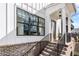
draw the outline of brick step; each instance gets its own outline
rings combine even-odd
[[[44,50],[44,52],[43,50],[41,54],[44,56],[50,56],[50,53],[49,53]]]
[[[46,48],[52,50],[56,50],[58,48],[54,47],[51,47],[47,45]]]
[[[57,52],[55,51],[44,50],[44,51],[49,53],[50,55],[53,54],[57,54]]]
[[[43,49],[46,50],[50,52],[53,51],[51,49],[47,48]]]
[[[45,48],[55,51],[60,51],[60,53],[62,49],[60,47],[59,49],[56,47],[45,46],[47,47]]]
[[[68,47],[62,44],[53,43],[49,43],[44,49],[40,55],[41,56],[55,56],[60,55],[64,55],[66,50],[64,47],[66,47],[66,48]]]
[[[57,43],[49,43],[49,45],[57,46]]]

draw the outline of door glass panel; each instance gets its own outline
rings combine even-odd
[[[51,31],[52,29],[52,33],[53,37],[52,35],[53,39],[56,39],[56,22],[54,21],[52,21],[52,25],[51,28],[52,26]]]

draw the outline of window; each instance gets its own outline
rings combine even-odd
[[[41,35],[45,35],[45,19],[30,13],[19,8],[17,8],[17,35],[23,35],[21,36],[26,35],[36,35],[40,36]]]

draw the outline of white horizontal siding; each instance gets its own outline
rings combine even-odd
[[[0,39],[6,35],[6,4],[4,3],[0,3]]]
[[[0,21],[1,23],[0,23],[0,26],[1,28],[0,28],[0,36],[2,39],[0,40],[0,45],[10,45],[10,44],[28,43],[28,42],[35,42],[35,41],[40,41],[44,36],[16,36],[16,29],[14,29],[14,26],[16,26],[16,10],[13,10],[17,8],[14,8],[14,4],[7,4],[7,28],[6,28],[6,10],[5,7],[6,7],[6,4],[1,4],[0,11],[1,12],[0,15],[2,16],[0,17],[1,18]],[[7,35],[6,35],[6,29],[7,29]],[[16,5],[15,7],[17,7]],[[6,36],[4,36],[5,34]],[[1,36],[1,35],[3,35]],[[4,11],[4,12],[3,12]],[[14,17],[15,17],[15,18]],[[3,21],[2,20],[3,20]],[[2,22],[1,21],[2,21]],[[15,23],[14,23],[15,22]],[[2,25],[3,25],[3,26]],[[1,26],[2,26],[2,27]],[[2,33],[2,34],[1,34]],[[2,38],[3,37],[3,38]]]

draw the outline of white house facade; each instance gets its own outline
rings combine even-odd
[[[70,3],[62,3],[64,4],[58,3],[52,3],[47,5],[45,4],[32,4],[24,3],[14,4],[0,3],[0,28],[1,26],[0,31],[0,46],[14,45],[18,44],[29,43],[38,42],[42,40],[46,37],[48,36],[48,39],[45,39],[45,41],[50,41],[52,43],[58,43],[60,41],[59,36],[59,34],[61,39],[64,35],[66,36],[65,37],[61,43],[67,45],[68,45],[66,53],[64,55],[71,55],[72,52],[72,56],[74,54],[74,50],[75,44],[73,37],[71,38],[69,42],[68,41],[67,35],[66,35],[64,34],[71,33],[71,17],[74,13],[75,15],[75,8],[74,4]],[[60,54],[62,55],[64,54]]]

